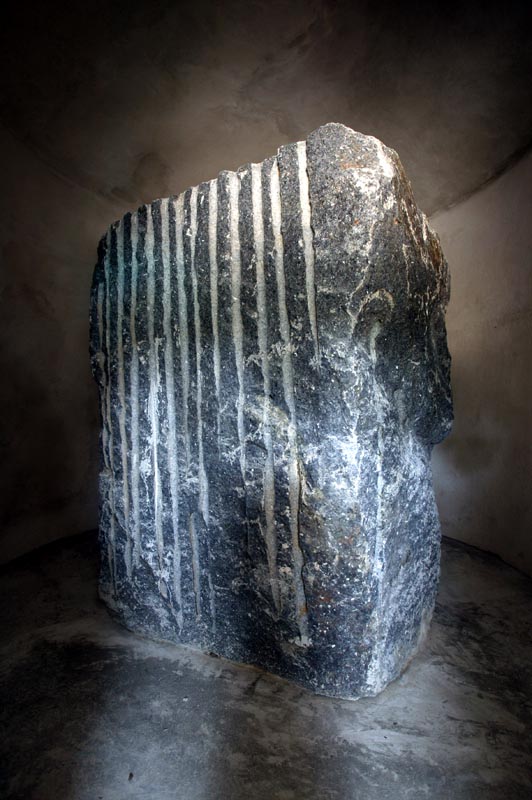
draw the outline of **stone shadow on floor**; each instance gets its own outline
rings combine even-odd
[[[532,582],[498,560],[456,543],[444,544],[442,587],[429,638],[406,672],[377,697],[354,702],[319,697],[264,672],[173,645],[149,641],[122,628],[112,620],[96,597],[96,542],[87,535],[50,546],[5,568],[1,590],[6,632],[2,660],[2,796],[11,800],[314,800],[404,800],[428,797],[432,800],[524,800],[530,796],[532,785],[528,762],[531,749],[532,641],[529,628],[532,609]]]

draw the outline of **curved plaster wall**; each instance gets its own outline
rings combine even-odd
[[[3,328],[1,366],[5,381],[1,399],[4,429],[0,478],[4,503],[0,552],[3,561],[56,538],[97,526],[97,401],[88,361],[88,300],[96,243],[109,221],[123,213],[123,207],[59,177],[3,131],[0,146],[7,155],[0,223],[0,240],[3,268],[1,290]],[[439,234],[451,269],[452,291],[447,320],[452,361],[456,420],[452,437],[435,449],[433,459],[436,490],[444,534],[497,553],[514,565],[532,574],[532,554],[530,486],[532,475],[530,443],[532,376],[529,366],[532,356],[532,225],[532,153],[495,181],[465,201],[430,219]]]
[[[433,453],[433,467],[442,527],[445,534],[494,552],[519,569],[532,573],[532,451],[530,435],[532,427],[532,156],[530,152],[514,167],[484,189],[453,208],[433,216],[431,223],[440,236],[451,271],[451,299],[447,316],[449,347],[453,357],[452,372],[455,413],[454,433]]]
[[[9,2],[0,36],[0,152],[2,159],[2,190],[0,198],[0,311],[3,327],[0,349],[2,435],[0,469],[1,514],[0,559],[6,560],[55,538],[97,526],[97,404],[87,356],[88,295],[98,239],[110,222],[141,203],[170,194],[251,160],[260,161],[279,147],[332,120],[377,136],[399,152],[421,207],[430,214],[475,190],[527,147],[532,129],[532,9],[510,0],[501,15],[500,3],[447,3],[444,10],[407,2],[387,8],[371,2],[282,0],[218,3],[208,0],[185,5],[173,0],[43,4]],[[530,156],[483,191],[433,219],[451,266],[453,292],[448,320],[456,403],[455,433],[436,453],[434,467],[444,533],[497,552],[518,567],[532,571],[532,543],[528,542],[530,461],[526,444],[530,427],[528,362],[530,355]]]
[[[96,527],[97,521],[97,436],[98,422],[95,390],[88,363],[88,302],[96,242],[110,219],[118,215],[118,209],[95,195],[55,175],[47,166],[0,128],[0,151],[5,157],[0,198],[0,312],[2,323],[0,369],[3,377],[0,404],[2,424],[0,471],[1,521],[0,558],[4,561],[56,538]]]

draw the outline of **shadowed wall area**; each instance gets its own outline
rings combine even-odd
[[[326,122],[336,121],[378,137],[398,152],[412,183],[416,199],[440,235],[451,270],[452,292],[448,320],[456,409],[455,431],[435,456],[435,479],[444,533],[496,552],[519,568],[532,572],[528,487],[532,470],[527,439],[530,428],[530,251],[530,156],[523,156],[532,137],[531,14],[524,4],[456,4],[423,8],[347,2],[199,2],[194,4],[122,2],[10,4],[0,34],[0,122],[2,181],[0,228],[2,343],[2,451],[0,485],[3,501],[0,555],[4,561],[47,541],[97,526],[98,408],[88,360],[88,298],[98,239],[111,222],[144,202],[175,193],[243,163],[260,160]]]

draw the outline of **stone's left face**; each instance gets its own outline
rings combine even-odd
[[[276,157],[226,173],[175,198],[145,206],[112,227],[102,244],[94,282],[91,314],[93,369],[100,388],[102,424],[101,523],[102,559],[100,593],[118,618],[132,629],[262,666],[323,694],[351,697],[375,694],[400,673],[417,648],[433,609],[439,569],[439,527],[430,479],[430,448],[448,432],[452,417],[444,312],[448,296],[448,272],[438,241],[415,204],[397,156],[376,140],[338,125],[326,125],[301,142],[281,148]]]

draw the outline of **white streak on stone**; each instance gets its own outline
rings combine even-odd
[[[196,530],[195,513],[189,514],[189,521],[188,525],[192,557],[191,561],[196,615],[198,619],[201,615],[201,594],[200,571],[200,565],[198,539]]]
[[[210,608],[212,624],[212,633],[215,634],[216,632],[216,615],[215,594],[211,571],[209,571],[208,574],[209,598],[210,598]]]
[[[155,539],[157,547],[160,568],[163,569],[164,547],[162,525],[162,503],[160,473],[158,459],[159,436],[158,397],[160,386],[158,358],[158,349],[159,341],[155,339],[154,328],[155,300],[155,280],[154,237],[152,211],[149,206],[147,216],[147,222],[145,244],[145,251],[147,262],[147,311],[149,354],[149,397],[148,404],[151,432],[151,452],[154,500]]]
[[[179,336],[180,348],[181,376],[182,412],[186,467],[188,473],[190,466],[190,439],[188,419],[189,415],[188,400],[190,384],[189,346],[187,300],[185,290],[184,269],[183,231],[184,213],[184,195],[180,195],[177,200],[176,209],[176,250],[178,297]]]
[[[246,475],[245,431],[244,424],[244,366],[243,343],[243,327],[241,311],[241,256],[239,230],[239,179],[237,173],[229,173],[228,177],[229,199],[230,256],[231,272],[231,290],[232,300],[231,305],[232,329],[238,385],[237,404],[237,425],[240,450],[240,467],[243,481],[245,485]]]
[[[213,363],[217,409],[217,437],[219,442],[220,437],[221,423],[220,414],[221,396],[220,392],[221,374],[219,332],[218,315],[218,275],[217,252],[217,218],[218,212],[217,189],[217,180],[211,180],[209,187],[209,211],[208,236],[210,279],[211,314],[213,337]]]
[[[383,145],[381,141],[375,138],[374,141],[376,143],[377,151],[377,155],[383,174],[389,179],[393,178],[395,172],[393,163],[386,153]]]
[[[313,340],[316,366],[319,367],[320,360],[317,319],[315,279],[315,257],[313,241],[313,233],[311,225],[311,217],[310,194],[307,164],[306,141],[299,141],[297,145],[298,167],[300,195],[300,202],[302,214],[302,224],[303,246],[305,265],[305,276],[308,312]]]
[[[348,313],[351,319],[351,333],[352,333],[366,307],[375,301],[382,300],[387,303],[391,311],[395,306],[395,300],[389,291],[383,288],[381,288],[367,295],[361,302],[355,313],[348,310]],[[378,335],[380,327],[378,329],[374,327],[370,334],[370,353],[373,357],[371,338],[374,332]]]
[[[384,436],[384,419],[383,412],[386,401],[375,373],[375,368],[377,364],[377,340],[382,330],[382,323],[377,320],[372,326],[369,337],[369,352],[373,368],[373,376],[374,396],[377,413],[377,451],[375,455],[376,484],[375,537],[372,562],[377,589],[375,605],[373,611],[373,622],[375,642],[366,677],[367,686],[373,692],[381,691],[382,686],[382,665],[384,641],[384,634],[382,623],[385,616],[383,605],[384,579],[384,520],[383,515],[384,485],[383,464],[385,447]],[[383,291],[385,297],[391,299],[390,306],[392,307],[393,299],[385,289],[373,294],[378,295]]]
[[[134,549],[134,562],[137,567],[140,560],[141,545],[140,540],[140,516],[139,483],[140,479],[139,438],[139,359],[136,332],[136,318],[138,275],[137,249],[138,239],[138,224],[137,215],[133,214],[131,220],[131,246],[132,250],[131,261],[130,312],[130,334],[131,350],[130,375],[131,439],[131,480],[132,518]]]
[[[268,354],[268,339],[267,334],[268,326],[266,288],[264,266],[264,232],[262,198],[261,164],[252,164],[252,202],[254,247],[257,282],[257,322],[259,351],[263,380],[263,408],[262,431],[266,455],[263,479],[263,504],[266,522],[266,530],[265,537],[271,590],[276,612],[280,613],[281,607],[277,566],[277,535],[275,521],[275,497],[274,460],[271,423],[271,390]]]
[[[205,525],[208,525],[209,517],[209,487],[204,462],[202,404],[202,370],[201,365],[202,353],[200,312],[198,290],[198,282],[195,256],[197,235],[197,208],[198,188],[194,187],[191,191],[190,199],[191,221],[191,270],[193,301],[194,329],[195,333],[196,373],[196,403],[197,425],[199,510],[203,518]]]
[[[275,251],[275,265],[281,338],[283,346],[282,351],[282,369],[284,394],[290,417],[288,427],[288,435],[290,451],[290,461],[288,469],[291,537],[292,541],[293,577],[296,605],[296,618],[300,634],[298,645],[309,646],[308,613],[302,573],[304,562],[299,539],[299,517],[301,490],[301,481],[299,457],[297,441],[297,421],[292,360],[291,353],[292,349],[289,319],[286,302],[286,291],[284,265],[284,251],[281,227],[281,204],[278,163],[275,159],[271,171],[270,190]]]
[[[108,513],[111,519],[112,512],[111,489],[111,482],[112,476],[110,464],[109,449],[109,432],[107,424],[107,373],[106,354],[107,350],[104,340],[104,311],[105,285],[102,281],[98,287],[97,303],[98,315],[98,327],[101,375],[102,385],[100,393],[100,409],[102,424],[101,438],[104,466],[104,473],[106,478],[105,489],[106,493],[105,498],[108,508]],[[113,581],[113,553],[109,537],[107,548],[107,554],[111,579]]]
[[[173,539],[174,543],[173,562],[173,578],[174,592],[178,607],[177,618],[180,634],[183,627],[183,622],[181,574],[181,553],[179,531],[179,484],[175,395],[174,354],[171,320],[172,297],[171,288],[169,226],[169,199],[161,203],[161,235],[162,243],[161,248],[163,264],[163,327],[165,343],[164,359],[168,426],[167,453],[171,506]]]
[[[366,679],[367,687],[373,692],[378,692],[382,687],[382,677],[381,670],[384,642],[384,632],[382,628],[382,622],[384,617],[383,604],[384,561],[383,500],[384,483],[383,472],[384,440],[383,430],[382,405],[378,406],[378,425],[376,463],[376,490],[375,541],[372,561],[377,589],[375,605],[373,611],[373,627],[375,639],[374,646],[367,672]],[[376,398],[380,395],[380,390],[374,378]],[[375,364],[376,357],[372,351],[372,359]]]
[[[104,283],[100,282],[98,286],[97,301],[98,329],[99,345],[98,343],[99,353],[99,361],[102,379],[102,390],[100,393],[100,410],[102,422],[102,447],[104,466],[107,471],[109,468],[108,437],[108,432],[106,424],[106,390],[107,384],[106,371],[104,368],[105,360],[104,349],[105,347],[104,338],[103,311],[105,287]]]
[[[403,244],[402,249],[405,267],[406,286],[407,296],[410,296],[411,292],[410,281],[409,269],[410,259],[409,251],[407,245]]]
[[[376,345],[377,339],[381,332],[382,328],[381,322],[377,320],[372,326],[369,335],[369,351],[371,360],[374,368],[377,363],[377,354]],[[374,295],[378,295],[375,292]]]
[[[108,554],[112,593],[114,594],[116,587],[116,560],[115,503],[113,437],[111,418],[111,385],[110,360],[111,346],[110,323],[111,318],[110,301],[110,265],[111,231],[107,235],[104,265],[105,275],[105,320],[106,342],[106,363],[107,367],[106,388],[106,422],[108,433],[107,441],[108,445],[110,516]]]
[[[125,229],[122,221],[117,229],[117,264],[118,268],[117,283],[117,357],[118,379],[119,415],[120,446],[121,450],[123,485],[123,499],[126,539],[125,546],[125,561],[127,577],[131,580],[132,572],[132,549],[130,531],[130,509],[129,486],[128,453],[126,427],[126,407],[123,341],[124,293],[124,239]]]

